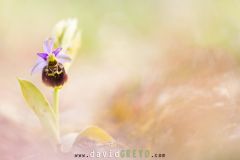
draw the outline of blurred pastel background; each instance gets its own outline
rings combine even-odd
[[[44,135],[38,120],[28,108],[22,97],[16,77],[19,77],[33,81],[51,100],[51,90],[42,84],[40,74],[31,76],[30,71],[36,60],[36,53],[42,50],[42,42],[50,36],[54,25],[62,19],[77,18],[79,27],[82,33],[81,46],[79,53],[69,72],[69,80],[61,92],[60,104],[62,132],[78,131],[90,124],[97,125],[109,132],[119,143],[136,148],[148,148],[155,153],[166,153],[168,160],[201,160],[216,159],[220,160],[239,159],[240,135],[240,78],[239,65],[240,43],[240,1],[234,0],[127,0],[54,0],[50,1],[44,0],[39,1],[29,0],[0,0],[0,128],[0,160],[22,159],[39,151],[44,142]]]

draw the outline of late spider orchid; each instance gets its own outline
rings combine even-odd
[[[53,46],[54,42],[53,39],[49,39],[45,41],[43,46],[44,52],[40,53],[36,53],[39,57],[37,61],[37,63],[32,69],[31,74],[38,72],[38,71],[42,71],[42,79],[45,84],[52,87],[57,87],[61,86],[65,83],[67,79],[67,75],[64,68],[63,63],[69,62],[71,61],[70,57],[62,52],[62,48],[61,47],[54,49],[53,50]]]
[[[45,84],[52,87],[52,103],[50,103],[38,87],[28,80],[18,79],[22,92],[23,96],[31,110],[34,112],[39,119],[43,127],[48,134],[51,142],[55,143],[54,144],[57,157],[61,158],[63,155],[65,158],[65,153],[72,152],[72,148],[79,144],[79,138],[86,138],[97,143],[106,144],[112,144],[116,141],[108,134],[100,128],[93,126],[88,127],[80,132],[71,132],[63,135],[62,137],[61,133],[59,109],[59,99],[61,87],[67,80],[67,75],[65,69],[67,70],[74,59],[77,55],[81,40],[80,33],[77,26],[77,19],[67,19],[59,22],[54,28],[52,37],[56,38],[54,43],[53,39],[49,39],[45,41],[43,46],[44,52],[40,53],[37,53],[38,57],[37,63],[32,69],[31,74],[41,71],[42,73],[42,79]],[[67,55],[63,53],[63,49],[59,47],[60,48],[53,49],[53,46],[61,46],[67,51]],[[72,61],[71,63],[62,65],[63,63]],[[38,157],[41,159],[46,159],[45,155],[42,157]],[[57,156],[60,155],[61,157]]]

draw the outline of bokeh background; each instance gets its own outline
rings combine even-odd
[[[148,148],[155,153],[166,153],[166,159],[172,160],[181,159],[187,160],[214,159],[239,159],[240,135],[240,89],[239,55],[240,51],[240,1],[234,0],[137,0],[58,0],[47,1],[21,0],[0,0],[0,97],[0,156],[3,160],[30,157],[40,150],[44,140],[43,132],[38,120],[28,108],[21,94],[17,79],[19,77],[33,81],[47,96],[51,101],[51,90],[42,84],[40,75],[30,75],[30,71],[36,60],[36,53],[42,50],[42,42],[50,36],[54,25],[61,19],[77,18],[79,26],[82,32],[81,49],[69,72],[69,80],[61,92],[60,107],[62,132],[78,131],[91,124],[97,125],[109,132],[118,142],[129,147],[142,148]]]

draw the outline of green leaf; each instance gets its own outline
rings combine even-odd
[[[80,142],[78,141],[82,139],[80,138],[86,138],[101,144],[108,143],[115,144],[115,141],[107,132],[100,128],[95,126],[90,126],[85,129],[84,129],[80,132],[72,132],[65,135],[61,138],[62,146],[61,145],[61,150],[64,152],[69,152],[73,146],[73,145],[77,143],[81,143],[81,140]]]
[[[54,138],[55,141],[59,142],[59,130],[57,126],[56,120],[56,116],[53,111],[52,108],[44,96],[41,92],[35,85],[30,82],[26,80],[22,80],[18,79],[18,81],[21,87],[22,93],[28,105],[36,115],[39,119],[44,129],[46,129],[46,130],[50,136]]]
[[[79,136],[81,137],[85,137],[95,141],[103,143],[110,142],[114,142],[114,140],[107,132],[100,128],[95,126],[91,126],[89,127],[88,127],[82,131],[80,132]]]

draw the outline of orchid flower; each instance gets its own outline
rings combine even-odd
[[[49,86],[55,87],[62,86],[67,79],[67,75],[64,68],[63,63],[69,62],[71,61],[70,57],[62,52],[62,48],[61,47],[54,49],[53,48],[54,41],[51,38],[45,41],[43,46],[44,52],[40,53],[36,53],[39,57],[37,61],[37,63],[32,69],[31,74],[35,73],[39,71],[42,71],[42,79],[45,84]]]
[[[37,64],[32,68],[31,73],[32,74],[42,70],[48,63],[49,60],[55,58],[56,58],[57,62],[62,63],[62,64],[71,61],[71,59],[68,55],[63,53],[61,47],[57,48],[54,50],[53,51],[53,46],[54,42],[52,38],[49,39],[45,41],[43,46],[44,52],[42,53],[37,53],[37,54],[39,57],[37,61]]]

